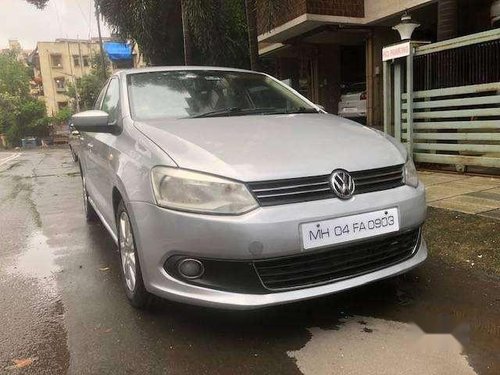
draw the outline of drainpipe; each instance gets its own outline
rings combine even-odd
[[[437,37],[437,41],[441,41],[454,38],[458,36],[458,7],[457,0],[439,0],[438,5],[438,14]]]

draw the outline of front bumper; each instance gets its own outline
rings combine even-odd
[[[303,254],[299,230],[300,223],[349,215],[392,207],[399,207],[401,231],[419,227],[424,220],[426,212],[424,187],[420,185],[416,189],[406,186],[394,189],[358,195],[347,201],[333,199],[261,208],[244,215],[235,217],[202,215],[172,211],[144,202],[133,202],[129,203],[145,286],[151,293],[169,299],[194,304],[224,308],[249,309],[308,299],[337,292],[402,273],[422,263],[427,258],[427,248],[423,238],[412,257],[401,262],[372,272],[323,285],[300,289],[261,294],[225,291],[193,285],[177,279],[165,271],[164,264],[169,257],[180,254],[193,257],[232,260],[254,260]]]

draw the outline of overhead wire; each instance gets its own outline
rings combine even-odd
[[[61,35],[65,35],[67,39],[67,33],[64,33],[63,30],[60,16],[59,11],[57,5],[57,0],[55,1],[49,2],[53,5],[56,15],[56,17]]]

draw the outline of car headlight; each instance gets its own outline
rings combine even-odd
[[[405,184],[413,187],[417,187],[419,182],[418,180],[418,176],[417,171],[415,165],[413,161],[409,156],[408,159],[404,167],[404,180]]]
[[[152,169],[152,183],[157,205],[167,208],[201,213],[235,215],[245,213],[259,206],[244,184],[237,182],[201,173],[184,170],[176,168],[158,166]]]

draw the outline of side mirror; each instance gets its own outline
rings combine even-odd
[[[72,116],[72,122],[75,128],[80,131],[88,132],[113,133],[116,129],[115,124],[109,123],[109,116],[106,112],[99,110],[91,110],[87,111],[81,112]]]

